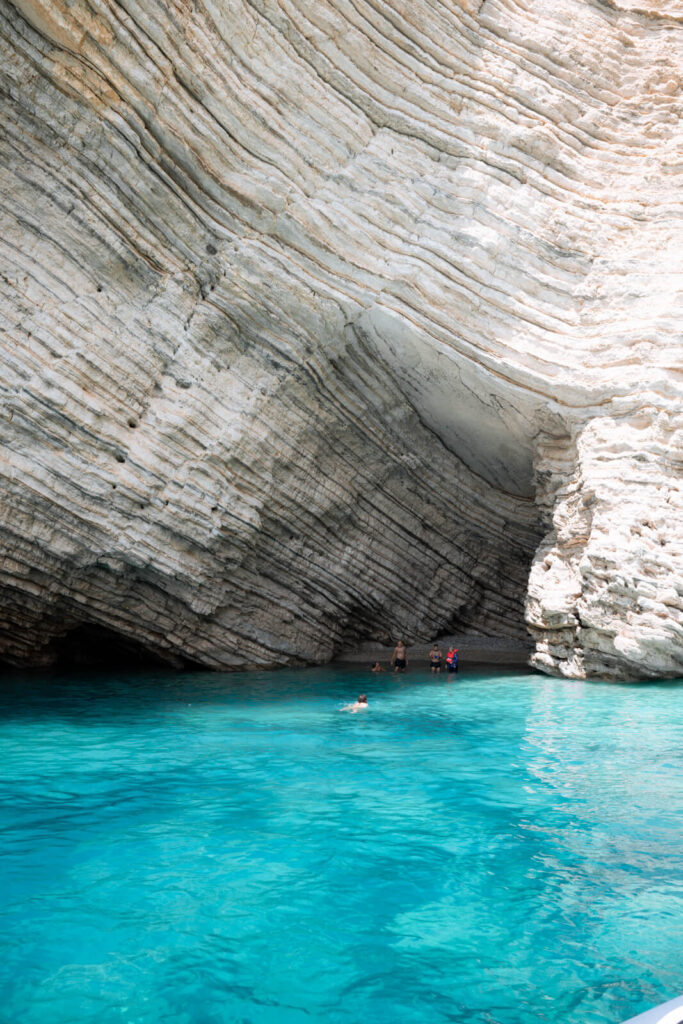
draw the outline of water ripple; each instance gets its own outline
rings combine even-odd
[[[0,933],[0,1003],[4,1019],[30,1024],[133,1022],[140,1024],[355,1024],[362,1020],[391,1024],[613,1024],[683,991],[679,938],[683,912],[682,809],[683,685],[614,686],[581,684],[516,673],[463,675],[455,686],[418,673],[398,679],[330,669],[266,674],[105,677],[4,679],[0,693],[0,812],[3,928]],[[363,716],[343,714],[338,708],[365,689],[371,706]]]

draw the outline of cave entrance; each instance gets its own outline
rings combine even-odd
[[[188,662],[171,654],[165,654],[149,649],[139,642],[124,636],[114,630],[95,624],[83,624],[72,630],[53,644],[52,651],[54,658],[53,667],[61,669],[120,669],[171,668],[177,669],[194,666]]]

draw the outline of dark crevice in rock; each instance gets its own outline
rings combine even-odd
[[[52,649],[53,657],[52,667],[63,669],[81,668],[96,669],[114,669],[129,668],[133,669],[162,667],[179,669],[197,666],[193,663],[170,654],[150,649],[140,642],[124,636],[111,629],[94,624],[82,624],[54,642]]]

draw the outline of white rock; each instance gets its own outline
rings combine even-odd
[[[510,4],[501,0],[442,5],[329,4],[320,0],[196,0],[192,5],[132,0],[123,7],[100,0],[0,0],[2,240],[0,244],[0,441],[0,657],[18,663],[50,661],[62,636],[82,627],[105,627],[162,655],[224,668],[325,659],[363,639],[423,639],[451,631],[522,637],[524,598],[539,667],[562,675],[639,678],[683,672],[681,604],[681,316],[680,95],[681,67],[680,0]]]

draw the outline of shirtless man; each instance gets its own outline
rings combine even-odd
[[[430,667],[432,672],[440,673],[441,669],[441,665],[442,653],[437,643],[435,641],[429,653]]]
[[[394,672],[405,672],[407,665],[407,653],[405,641],[401,639],[397,643],[392,655],[391,663],[394,667]]]
[[[355,703],[344,706],[339,710],[346,711],[350,711],[352,714],[362,710],[367,710],[368,706],[367,696],[363,694],[360,695]]]

